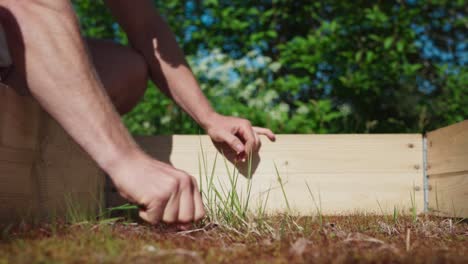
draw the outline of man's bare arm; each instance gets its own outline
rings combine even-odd
[[[215,141],[228,143],[238,153],[247,153],[258,148],[260,144],[257,134],[264,134],[274,141],[274,135],[269,129],[252,127],[249,121],[238,118],[222,116],[214,112],[208,101],[202,92],[196,80],[184,58],[184,54],[179,47],[169,27],[157,12],[151,0],[130,1],[122,0],[106,0],[106,2],[117,19],[127,33],[131,45],[142,54],[149,66],[151,77],[158,87],[168,95],[201,125]]]
[[[68,0],[31,0],[27,1],[11,0],[0,0],[0,19],[5,28],[15,67],[24,75],[32,94],[40,103],[113,179],[120,193],[125,197],[141,205],[140,216],[147,221],[154,223],[162,220],[166,222],[188,222],[202,218],[204,211],[200,195],[193,177],[166,164],[154,160],[139,150],[124,126],[115,110],[91,64],[80,34],[76,17]]]
[[[119,156],[137,148],[120,120],[102,86],[88,57],[87,52],[80,34],[77,21],[69,1],[65,0],[43,0],[41,1],[8,1],[7,8],[12,15],[5,15],[4,23],[12,52],[15,66],[24,74],[31,92],[40,103],[65,129],[98,163],[102,167],[106,167]],[[23,43],[23,47],[19,47],[19,43]]]
[[[201,91],[196,80],[193,75],[170,29],[158,13],[150,0],[131,1],[121,0],[106,0],[107,4],[128,35],[130,44],[142,54],[149,65],[151,78],[164,93],[169,96],[198,122],[203,126],[210,115],[215,114],[208,101]]]

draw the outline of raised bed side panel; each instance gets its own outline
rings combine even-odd
[[[64,130],[56,121],[44,112],[41,122],[39,142],[37,153],[40,158],[36,159],[33,168],[33,177],[37,179],[40,197],[40,203],[42,216],[51,217],[57,216],[74,217],[73,214],[80,213],[75,217],[80,217],[89,216],[97,213],[103,199],[104,179],[104,174],[94,161],[90,157]]]
[[[427,134],[427,168],[429,196],[429,211],[436,215],[456,217],[468,217],[468,120],[463,122],[436,130]]]
[[[40,109],[30,98],[16,95],[11,89],[7,89],[4,85],[0,84],[0,222],[4,222],[37,214],[39,210],[37,185],[32,175],[32,167],[36,158],[36,149],[39,126],[39,121]]]
[[[393,214],[394,209],[407,212],[414,206],[418,212],[423,212],[423,173],[422,136],[418,134],[382,135],[278,135],[276,142],[270,143],[266,138],[262,138],[262,146],[259,154],[253,160],[251,169],[253,173],[250,206],[255,208],[268,197],[266,209],[270,212],[287,210],[286,201],[280,186],[275,168],[277,166],[291,210],[304,214],[314,214],[319,206],[324,214],[347,214],[359,212],[365,212]],[[214,166],[214,183],[220,192],[229,190],[231,186],[227,165],[232,176],[232,152],[225,146],[215,147],[207,136],[160,136],[140,137],[136,138],[142,148],[157,159],[168,162],[196,177],[205,193],[207,189],[207,177],[211,176]],[[242,175],[238,178],[237,189],[244,199],[247,195],[247,179]],[[112,206],[123,202],[116,193],[108,190],[108,204]],[[246,163],[237,167],[245,175],[249,175]],[[226,163],[219,151],[225,154],[229,159]],[[311,188],[312,196],[308,189],[307,185]]]
[[[21,220],[35,221],[45,217],[61,216],[67,216],[72,210],[91,213],[96,211],[103,188],[103,174],[88,156],[65,132],[50,116],[45,113],[31,97],[21,96],[5,86],[0,85],[0,223],[17,222]]]

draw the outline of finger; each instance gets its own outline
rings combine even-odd
[[[245,149],[244,145],[240,139],[234,135],[227,132],[225,132],[220,136],[224,142],[228,144],[237,154],[242,152],[246,150]]]
[[[147,222],[152,224],[156,224],[160,221],[161,221],[164,210],[164,204],[160,203],[161,204],[155,204],[151,205],[151,207],[147,209],[141,209],[139,210],[139,214],[140,218]]]
[[[245,151],[247,155],[250,155],[254,149],[255,147],[255,138],[254,134],[255,134],[251,127],[246,125],[247,126],[242,127],[239,133],[243,138],[245,142]]]
[[[268,136],[266,137],[272,141],[274,141],[276,140],[276,136],[275,135],[270,129],[259,127],[253,127],[253,130],[259,135],[263,135]]]
[[[255,141],[254,146],[254,150],[257,151],[260,149],[261,145],[261,141],[259,136],[254,130],[254,137]]]
[[[186,184],[187,185],[182,187],[179,202],[179,207],[178,218],[177,223],[189,223],[193,221],[194,217],[194,210],[193,189],[193,185],[192,180],[188,179]]]
[[[179,201],[180,195],[179,190],[175,190],[178,192],[173,195],[172,195],[164,209],[164,212],[162,217],[162,221],[166,223],[174,223],[176,222],[178,218],[179,206]]]
[[[205,211],[203,203],[201,194],[198,188],[198,185],[194,177],[192,177],[192,179],[194,186],[193,198],[194,204],[194,221],[198,221],[205,217]]]

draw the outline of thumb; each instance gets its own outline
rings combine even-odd
[[[163,212],[163,208],[155,207],[154,208],[146,209],[140,209],[139,213],[139,217],[145,221],[152,224],[156,224],[159,223],[162,218]]]

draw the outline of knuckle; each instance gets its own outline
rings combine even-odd
[[[192,184],[191,178],[190,178],[191,176],[184,174],[180,177],[179,182],[179,188],[181,189],[185,189],[190,188],[190,187]]]
[[[179,188],[180,184],[180,180],[176,177],[169,177],[166,181],[166,190],[171,193],[177,191]]]
[[[193,176],[190,175],[189,178],[191,182],[193,185],[197,185],[197,178]]]
[[[171,177],[169,178],[168,179],[167,184],[168,188],[172,191],[178,188],[180,183],[179,179],[175,177]]]
[[[238,139],[239,138],[233,137],[230,142],[232,142],[230,143],[234,145],[235,144],[239,144],[240,142],[240,140]]]

